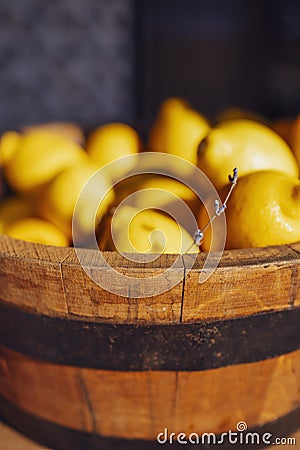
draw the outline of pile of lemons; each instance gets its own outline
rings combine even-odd
[[[77,199],[84,185],[98,169],[120,157],[146,151],[162,152],[181,157],[201,169],[209,178],[219,192],[220,198],[224,198],[228,189],[228,176],[234,167],[238,167],[239,173],[238,187],[233,191],[226,209],[227,231],[226,247],[230,249],[256,247],[289,243],[300,241],[300,189],[299,174],[300,152],[300,119],[275,123],[271,127],[238,111],[234,111],[212,126],[206,118],[181,99],[171,97],[162,104],[150,131],[147,144],[143,147],[141,139],[135,129],[124,123],[109,123],[97,128],[86,137],[78,125],[63,123],[57,123],[29,127],[20,131],[8,131],[2,134],[0,144],[0,170],[6,188],[0,191],[7,193],[0,203],[0,233],[22,240],[58,246],[72,245],[72,218]],[[98,177],[89,192],[89,200],[82,207],[77,217],[79,229],[88,234],[95,224],[91,223],[89,210],[93,197],[103,193],[104,198],[96,214],[97,239],[102,250],[118,250],[122,252],[168,253],[198,252],[198,247],[193,243],[192,230],[188,230],[175,222],[169,214],[164,214],[164,208],[169,199],[168,192],[182,199],[191,209],[201,229],[207,222],[207,212],[193,191],[177,180],[157,175],[143,174],[114,185],[113,179],[121,176],[131,169],[124,163],[112,173],[106,172]],[[117,207],[123,199],[135,191],[142,192],[134,198],[134,204]],[[206,233],[202,248],[206,252],[210,246],[210,233]],[[161,189],[162,194],[157,196],[156,189]]]

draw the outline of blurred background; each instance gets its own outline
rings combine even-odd
[[[20,1],[0,0],[0,131],[26,124],[60,120],[77,121],[87,130],[99,124],[114,120],[120,120],[133,124],[141,130],[147,130],[162,100],[169,96],[181,96],[214,121],[223,109],[234,106],[254,111],[271,119],[284,116],[295,116],[300,110],[300,0],[59,0],[24,0]]]

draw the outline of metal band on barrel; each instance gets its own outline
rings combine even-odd
[[[145,325],[123,324],[115,324],[68,318],[56,318],[25,311],[0,302],[0,345],[17,351],[31,357],[56,364],[63,365],[121,371],[144,371],[148,370],[189,371],[207,370],[232,365],[261,361],[295,351],[300,349],[299,325],[300,321],[300,307],[257,314],[239,318],[217,321],[189,323]]]

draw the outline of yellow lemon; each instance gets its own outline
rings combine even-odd
[[[38,130],[42,130],[49,131],[53,133],[58,134],[69,139],[74,141],[81,145],[83,145],[85,139],[84,137],[84,133],[81,127],[75,123],[67,122],[48,122],[50,123],[45,123],[33,125],[30,125],[23,127],[23,131],[26,132]]]
[[[5,234],[12,237],[16,239],[32,242],[49,245],[60,246],[69,246],[69,241],[65,234],[54,225],[42,219],[34,217],[27,218],[21,219],[14,222],[5,229]]]
[[[16,221],[24,218],[31,217],[35,215],[35,209],[32,201],[29,199],[17,196],[13,196],[15,197],[10,197],[3,200],[0,204],[0,233],[4,233],[9,225]]]
[[[47,130],[36,130],[28,132],[23,135],[4,135],[4,155],[9,155],[4,157],[3,167],[6,178],[10,185],[16,190],[22,192],[29,191],[38,188],[53,178],[60,172],[74,164],[82,161],[88,157],[83,149],[77,144],[71,140]]]
[[[136,193],[133,198],[134,206],[141,208],[146,204],[154,208],[162,208],[169,203],[174,201],[174,196],[178,197],[186,203],[190,205],[197,199],[195,192],[183,183],[175,179],[169,177],[156,175],[152,175],[144,174],[146,175],[141,175],[132,179],[128,178],[128,188],[123,183],[122,189],[119,193],[118,198],[119,202],[132,193]]]
[[[170,217],[151,209],[141,211],[137,208],[129,206],[121,206],[115,213],[112,220],[112,228],[115,246],[118,251],[132,253],[185,253],[188,249],[188,253],[198,253],[199,249],[194,243],[191,236],[182,226],[178,224]]]
[[[175,217],[187,230],[193,234],[196,228],[196,222],[195,215],[198,211],[201,203],[195,192],[186,185],[175,179],[164,176],[153,175],[151,176],[146,175],[133,178],[137,180],[135,184],[129,179],[129,185],[131,192],[123,185],[123,189],[119,194],[117,191],[117,200],[120,202],[125,199],[126,204],[140,209],[147,208],[154,208],[159,209]]]
[[[293,176],[298,177],[298,169],[297,162],[289,147],[283,139],[275,132],[268,127],[255,121],[239,119],[224,122],[213,128],[205,139],[199,146],[198,157],[198,166],[210,179],[217,189],[228,183],[228,174],[231,174],[234,167],[238,167],[240,176],[253,172],[263,170],[273,170]]]
[[[300,240],[300,181],[295,177],[271,171],[261,171],[246,175],[240,178],[237,185],[228,202],[228,205],[225,211],[227,224],[227,235],[226,248],[230,249],[239,248],[261,247],[271,245],[278,245],[292,243]],[[226,185],[221,192],[221,198],[225,197],[228,188]]]
[[[182,100],[177,98],[169,98],[162,104],[149,136],[149,150],[168,153],[184,158],[193,164],[197,164],[197,148],[199,143],[207,134],[209,130],[209,125],[206,119]]]
[[[20,133],[13,131],[8,131],[4,133],[3,133],[0,140],[0,167],[5,167],[9,162],[12,158],[17,149],[20,142],[22,138]]]
[[[98,171],[92,163],[86,163],[72,166],[61,173],[44,188],[40,193],[38,201],[38,206],[40,214],[59,228],[70,238],[72,237],[72,221],[75,205],[82,190],[88,180],[93,176],[92,181],[88,183],[88,188],[84,190],[84,195],[77,209],[76,224],[83,234],[88,233],[94,230],[95,215],[98,222],[106,211],[109,206],[114,200],[114,194],[112,190],[109,181],[100,174],[93,175]],[[99,206],[98,205],[102,195],[104,197]]]
[[[91,133],[87,141],[87,151],[99,169],[107,164],[119,158],[129,155],[135,154],[139,152],[141,148],[141,141],[136,131],[129,125],[117,122],[118,123],[109,123],[99,127]],[[130,161],[122,160],[118,167],[114,167],[113,171],[109,172],[110,177],[116,179],[121,177],[131,170],[134,164]]]

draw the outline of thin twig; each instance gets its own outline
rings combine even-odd
[[[203,229],[198,228],[196,232],[194,233],[193,238],[193,242],[188,248],[185,252],[185,254],[188,253],[191,248],[196,244],[199,248],[202,243],[204,238],[204,234],[207,229],[217,217],[221,215],[225,210],[227,206],[228,201],[231,195],[233,190],[237,184],[238,176],[238,169],[234,167],[233,171],[233,175],[228,175],[229,180],[231,184],[229,191],[222,205],[219,200],[215,200],[214,206],[215,210],[214,214],[203,228]]]

